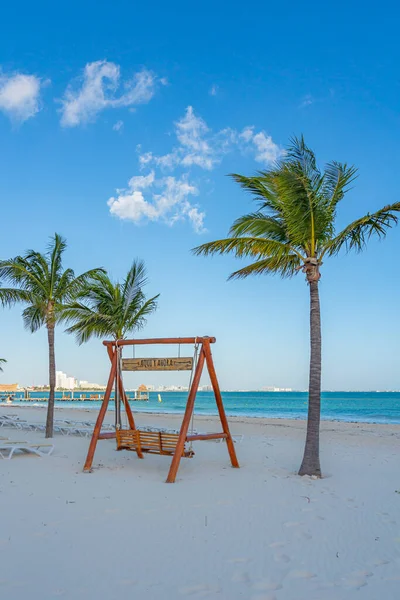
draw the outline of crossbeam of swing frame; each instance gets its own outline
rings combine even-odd
[[[227,434],[222,432],[220,433],[198,434],[188,435],[186,439],[187,442],[203,440],[226,439]],[[116,432],[104,432],[99,435],[98,439],[116,439]]]
[[[174,338],[155,338],[141,339],[121,340],[103,341],[103,345],[108,347],[138,345],[154,345],[161,344],[159,345],[172,344],[196,344],[194,343],[203,344],[206,340],[206,342],[211,344],[216,342],[216,337],[190,337],[182,338],[176,337]]]
[[[198,358],[187,401],[178,439],[166,482],[171,483],[175,482],[176,476],[183,453],[185,442],[190,441],[216,439],[225,439],[232,467],[239,468],[237,457],[225,412],[211,352],[210,344],[216,341],[216,337],[192,337],[188,338],[161,338],[126,340],[104,341],[111,363],[111,368],[107,386],[103,401],[94,429],[83,471],[91,471],[97,440],[115,438],[116,434],[112,432],[101,433],[101,428],[111,395],[112,387],[116,384],[126,410],[130,428],[136,430],[134,419],[124,388],[120,372],[117,366],[118,356],[117,349],[122,346],[136,345],[179,344],[200,344],[201,348]],[[196,397],[204,365],[208,370],[223,431],[219,433],[188,435],[188,431]],[[139,448],[136,451],[139,458],[143,458],[143,454]]]

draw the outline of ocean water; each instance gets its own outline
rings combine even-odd
[[[322,397],[321,419],[352,422],[383,423],[400,424],[400,392],[323,392]],[[222,392],[226,412],[228,416],[241,416],[275,418],[305,419],[307,415],[307,403],[308,393],[302,392]],[[187,397],[187,392],[161,392],[162,403],[158,401],[158,392],[151,392],[149,402],[131,402],[134,412],[183,413]],[[211,415],[217,414],[214,396],[212,392],[198,392],[195,407],[196,414]],[[99,400],[84,401],[80,400],[61,399],[63,393],[57,392],[56,397],[56,405],[67,407],[83,407],[90,410],[98,411],[101,404]],[[23,394],[16,393],[13,402],[17,404],[34,405],[43,405],[47,403],[39,399],[46,395],[42,392],[31,393],[32,398],[37,400],[27,402],[23,400]],[[86,392],[86,397],[100,395],[92,392]],[[5,397],[3,393],[0,402],[4,401]],[[110,402],[110,409],[114,404]]]

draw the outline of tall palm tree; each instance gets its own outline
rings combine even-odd
[[[194,249],[196,255],[232,254],[239,258],[251,258],[253,262],[231,274],[230,279],[247,277],[251,275],[277,273],[284,277],[292,277],[301,270],[305,275],[310,289],[310,359],[308,416],[307,433],[304,454],[299,474],[321,476],[319,444],[321,383],[321,329],[319,291],[320,269],[324,259],[338,254],[341,249],[362,251],[373,234],[383,238],[391,226],[397,224],[400,202],[386,206],[351,223],[340,232],[336,233],[336,217],[338,205],[356,175],[356,168],[336,162],[328,163],[323,171],[319,170],[314,154],[301,137],[292,139],[284,158],[269,170],[260,172],[255,177],[247,177],[236,174],[231,176],[260,203],[257,211],[243,216],[235,221],[230,230],[228,238],[204,244]]]
[[[8,361],[6,359],[2,358],[0,358],[0,372],[3,372],[3,369],[2,364],[4,364]]]
[[[46,437],[52,437],[53,431],[55,389],[56,376],[55,353],[55,328],[57,323],[63,320],[63,312],[66,304],[71,303],[78,292],[93,276],[103,270],[99,269],[90,270],[76,277],[73,270],[69,268],[64,270],[62,262],[63,254],[66,248],[66,240],[57,233],[52,237],[45,254],[30,249],[22,256],[0,261],[0,279],[5,283],[13,287],[0,287],[0,302],[5,306],[12,306],[19,302],[26,305],[22,314],[25,327],[33,333],[43,326],[47,328],[49,355],[49,382],[50,388],[46,424]]]
[[[66,331],[75,334],[79,344],[86,342],[92,337],[110,337],[116,340],[125,338],[127,334],[144,326],[147,316],[156,310],[158,295],[147,300],[143,288],[147,282],[146,269],[143,261],[133,261],[133,263],[122,283],[118,282],[114,283],[106,272],[98,273],[81,290],[72,304],[65,311],[65,319],[72,324]]]

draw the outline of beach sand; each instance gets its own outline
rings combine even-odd
[[[212,441],[194,443],[195,458],[182,460],[176,484],[164,484],[170,462],[168,457],[149,456],[139,461],[134,453],[115,452],[115,440],[99,441],[92,474],[81,473],[89,442],[88,438],[54,436],[55,453],[46,459],[27,455],[0,461],[1,526],[0,531],[0,597],[8,600],[65,598],[77,600],[127,597],[140,600],[178,599],[255,600],[394,600],[400,598],[400,480],[399,457],[400,426],[323,422],[321,430],[321,462],[325,478],[319,480],[295,475],[302,456],[306,424],[300,421],[230,418],[232,433],[245,435],[242,442],[235,445],[242,469],[231,469],[225,444]],[[137,423],[178,428],[181,416],[138,415]],[[0,414],[18,413],[21,419],[44,422],[44,409],[0,407]],[[0,435],[13,439],[43,440],[43,434],[0,428]],[[93,410],[59,409],[55,418],[94,419]],[[218,423],[215,417],[197,417],[195,426],[198,431],[218,431]]]

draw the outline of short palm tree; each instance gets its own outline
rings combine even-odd
[[[64,270],[62,263],[63,254],[66,248],[66,240],[57,233],[51,239],[45,254],[30,249],[22,256],[0,261],[0,280],[13,287],[0,287],[0,302],[5,306],[12,306],[17,303],[22,303],[26,305],[22,314],[25,327],[33,333],[43,326],[47,328],[49,355],[49,383],[50,389],[46,425],[46,437],[52,437],[53,431],[55,389],[56,376],[55,353],[55,327],[57,323],[63,320],[63,312],[66,304],[71,302],[85,283],[102,269],[94,269],[86,272],[76,277],[73,270],[69,268]]]
[[[335,162],[330,162],[322,173],[317,166],[315,155],[306,145],[303,137],[291,139],[291,144],[281,161],[269,170],[260,172],[255,177],[247,177],[235,174],[231,177],[259,201],[259,209],[236,220],[230,230],[228,238],[204,244],[194,249],[196,255],[233,254],[239,258],[250,258],[254,262],[231,274],[230,278],[245,278],[251,275],[277,273],[284,277],[292,277],[301,270],[305,275],[310,289],[310,361],[307,435],[304,454],[299,474],[321,476],[319,444],[321,383],[321,332],[319,290],[320,270],[324,258],[335,256],[341,249],[362,251],[373,234],[384,238],[388,228],[397,223],[400,202],[386,206],[353,222],[337,234],[335,225],[338,205],[356,175],[355,167]]]
[[[0,358],[0,372],[3,372],[3,367],[1,366],[7,362],[7,360],[3,358],[2,358]]]
[[[143,327],[146,322],[146,317],[156,310],[158,295],[147,300],[143,288],[147,282],[145,264],[141,261],[134,261],[122,283],[112,281],[109,275],[104,272],[96,275],[82,288],[75,301],[66,309],[65,316],[68,321],[73,324],[65,331],[76,335],[77,342],[81,344],[93,337],[105,338],[110,337],[116,340],[125,338],[127,334]]]

